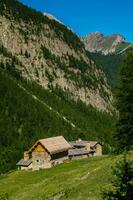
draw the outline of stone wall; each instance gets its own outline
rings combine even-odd
[[[51,166],[51,161],[50,163],[51,157],[47,152],[32,152],[32,164],[33,170],[37,170],[41,169],[50,168]]]
[[[19,169],[24,170],[31,170],[32,168],[32,163],[27,167],[23,166],[19,167]]]
[[[68,156],[60,158],[53,160],[51,160],[51,165],[54,166],[60,164],[65,163],[69,160]]]
[[[88,157],[88,155],[80,155],[78,156],[73,156],[69,157],[71,161],[72,160],[76,160],[83,159]]]
[[[95,154],[93,155],[97,156],[101,156],[102,154],[102,146],[99,144],[97,144],[95,148]]]
[[[68,155],[68,151],[64,151],[64,152],[57,153],[52,155],[51,158],[51,162],[52,166],[66,162],[68,159],[69,161]]]

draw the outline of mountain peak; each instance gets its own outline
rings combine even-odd
[[[88,37],[91,36],[91,37],[94,36],[98,36],[103,37],[104,35],[98,31],[97,31],[95,32],[94,32],[88,35]]]
[[[87,50],[91,52],[99,52],[105,54],[115,53],[117,47],[123,43],[125,43],[125,39],[122,35],[115,33],[117,34],[112,34],[108,36],[106,36],[103,34],[99,32],[95,32],[90,34],[86,37],[83,37],[82,39],[84,43]]]

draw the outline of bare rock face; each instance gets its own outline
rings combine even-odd
[[[112,104],[113,99],[110,87],[107,82],[105,75],[90,58],[85,49],[83,44],[78,36],[77,36],[69,29],[59,22],[30,9],[13,0],[14,4],[10,4],[10,0],[7,0],[1,3],[0,26],[0,48],[5,50],[0,55],[0,61],[2,64],[3,62],[6,70],[6,63],[13,63],[15,70],[17,70],[22,77],[30,81],[35,81],[46,89],[55,88],[59,88],[68,93],[70,97],[76,101],[80,100],[88,105],[91,105],[99,110],[110,112],[113,109]],[[100,33],[95,33],[95,37],[98,41],[103,37]],[[120,42],[120,38],[117,38],[117,42]],[[91,38],[93,38],[92,34]]]
[[[116,46],[122,43],[123,42],[125,42],[125,40],[121,35],[115,34],[110,36],[110,37],[114,38],[114,42],[113,42],[112,46]]]
[[[83,37],[82,40],[84,43],[87,50],[91,52],[99,52],[106,55],[108,54],[115,53],[117,47],[120,45],[125,42],[125,38],[122,36],[118,34],[113,34],[108,36],[104,36],[104,35],[98,32],[94,32],[96,33],[93,33],[86,37]]]

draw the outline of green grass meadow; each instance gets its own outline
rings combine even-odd
[[[110,180],[112,179],[111,168],[115,165],[116,161],[120,159],[121,156],[104,156],[102,157],[96,157],[84,159],[82,160],[72,161],[68,163],[59,165],[50,169],[43,170],[37,171],[31,172],[33,171],[21,171],[17,170],[4,175],[0,175],[0,195],[8,193],[9,197],[9,200],[67,200],[98,200],[102,199],[101,194],[106,187],[110,187]]]

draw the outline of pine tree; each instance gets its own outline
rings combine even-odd
[[[113,171],[113,174],[115,178],[113,182],[112,181],[113,190],[108,191],[104,191],[103,194],[103,199],[106,200],[133,200],[133,162],[132,162],[128,160],[126,154],[121,162],[120,160],[116,165]]]
[[[116,140],[117,142],[117,151],[120,152],[124,151],[125,150],[129,150],[133,148],[133,51],[131,51],[127,53],[123,62],[123,64],[120,77],[120,85],[118,89],[117,96],[117,108],[119,112],[119,120],[117,126]]]

